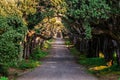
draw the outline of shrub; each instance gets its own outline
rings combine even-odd
[[[14,62],[16,63],[19,59],[19,55],[21,52],[20,53],[22,46],[21,48],[20,42],[22,42],[24,35],[26,31],[26,28],[24,23],[22,19],[22,18],[19,17],[15,15],[10,15],[6,17],[0,16],[0,24],[1,22],[0,27],[0,63],[7,63],[11,62],[15,63]]]
[[[65,41],[66,46],[67,45],[71,45],[71,42],[69,41]]]
[[[17,48],[14,43],[8,41],[2,40],[1,39],[0,46],[0,62],[3,63],[9,63],[10,61],[15,62],[18,60],[18,52]]]
[[[119,80],[120,80],[120,78],[118,79]]]
[[[31,60],[24,60],[20,62],[18,66],[19,69],[24,69],[22,70],[26,69],[29,69],[34,68],[38,66],[39,66],[40,62]]]
[[[50,45],[49,41],[45,41],[44,46],[43,44],[43,48],[48,49],[52,46]]]
[[[8,66],[4,64],[0,64],[0,74],[4,76],[8,76]]]
[[[43,58],[47,55],[47,52],[42,51],[39,47],[36,47],[31,55],[30,54],[31,59],[35,60],[39,60]]]
[[[70,50],[71,54],[75,55],[75,56],[81,53],[74,47],[72,48],[70,48]]]

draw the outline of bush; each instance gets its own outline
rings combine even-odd
[[[48,49],[51,47],[50,42],[49,41],[45,41],[44,46],[43,44],[43,48]]]
[[[67,45],[71,45],[71,42],[67,40],[68,41],[65,41],[66,46]]]
[[[9,79],[5,77],[1,77],[0,80],[7,80]]]
[[[8,76],[8,66],[4,64],[0,64],[0,74],[4,76]]]
[[[21,52],[20,53],[22,46],[21,48],[20,42],[22,42],[24,36],[27,28],[26,28],[24,23],[21,17],[14,15],[10,16],[12,15],[10,15],[6,17],[0,16],[0,24],[1,22],[0,27],[0,63],[7,63],[11,62],[15,63],[14,62],[16,63],[19,59],[19,55]]]
[[[81,53],[74,47],[72,48],[70,48],[71,55],[72,54],[76,56]]]
[[[9,41],[4,40],[0,40],[0,62],[3,63],[16,62],[18,59],[18,52],[17,48],[14,43],[13,43]]]
[[[40,62],[31,60],[24,60],[20,62],[18,66],[19,69],[24,69],[22,70],[26,69],[29,69],[34,68],[38,66],[39,66]]]
[[[86,59],[86,58],[85,54],[81,54],[75,47],[69,49],[71,53],[71,54],[75,56],[75,59],[77,59],[77,62],[82,59],[82,60],[85,59]]]
[[[119,80],[120,80],[120,78],[118,79]]]
[[[39,60],[43,58],[47,55],[47,52],[42,51],[38,46],[37,49],[36,47],[31,55],[30,54],[31,59],[35,60]]]

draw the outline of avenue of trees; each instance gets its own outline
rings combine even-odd
[[[1,0],[0,3],[0,56],[0,63],[5,63],[16,62],[23,59],[24,58],[29,58],[29,56],[32,52],[35,47],[39,45],[40,47],[41,48],[42,48],[44,41],[52,38],[53,34],[53,31],[55,31],[54,24],[55,26],[56,19],[54,18],[52,18],[52,16],[54,13],[51,7],[53,5],[48,3],[50,2],[42,0],[41,1],[37,0],[14,0],[11,1],[7,0]]]
[[[57,28],[62,24],[56,22],[56,17],[57,17],[61,18],[63,23],[65,27],[61,27],[60,29],[64,35],[68,35],[70,39],[74,44],[77,49],[82,53],[86,54],[86,56],[90,58],[95,57],[99,57],[99,53],[102,52],[105,57],[106,62],[111,62],[113,65],[113,54],[116,54],[116,60],[118,65],[120,65],[120,1],[118,0],[0,0],[0,64],[14,62],[16,63],[24,58],[24,59],[28,59],[29,55],[33,53],[33,49],[39,46],[42,48],[45,41],[51,39],[57,32],[56,33]]]

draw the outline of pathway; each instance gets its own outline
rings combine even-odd
[[[44,60],[42,65],[31,72],[25,74],[19,77],[17,80],[99,80],[96,78],[92,75],[87,73],[84,67],[76,63],[75,62],[73,56],[70,55],[69,53],[70,53],[69,51],[64,44],[64,40],[60,39],[56,39],[56,40],[52,45],[52,49],[50,50],[50,54],[47,58],[47,59]]]

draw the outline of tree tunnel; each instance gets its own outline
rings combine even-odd
[[[104,1],[96,0],[45,0],[21,0],[10,2],[9,3],[9,0],[2,1],[4,0],[0,1],[0,24],[1,22],[0,26],[0,40],[1,40],[0,44],[1,47],[5,46],[6,42],[5,41],[9,42],[14,48],[12,48],[13,52],[20,54],[22,56],[15,55],[17,61],[18,56],[20,58],[29,58],[29,55],[32,54],[33,49],[39,45],[41,49],[42,48],[45,41],[50,39],[52,38],[59,37],[64,38],[65,36],[69,36],[69,38],[74,45],[80,52],[81,53],[86,54],[87,57],[99,57],[99,53],[101,52],[104,56],[105,60],[112,63],[114,62],[114,57],[116,57],[117,64],[120,65],[120,22],[119,18],[120,18],[119,0],[114,0],[116,1],[110,0],[102,0]],[[4,51],[4,48],[1,48],[1,52]],[[6,54],[7,52],[12,53],[10,52],[6,50]],[[116,56],[112,55],[116,54]],[[9,47],[8,43],[7,46]],[[4,5],[4,10],[3,8]],[[7,34],[7,39],[6,37]]]

